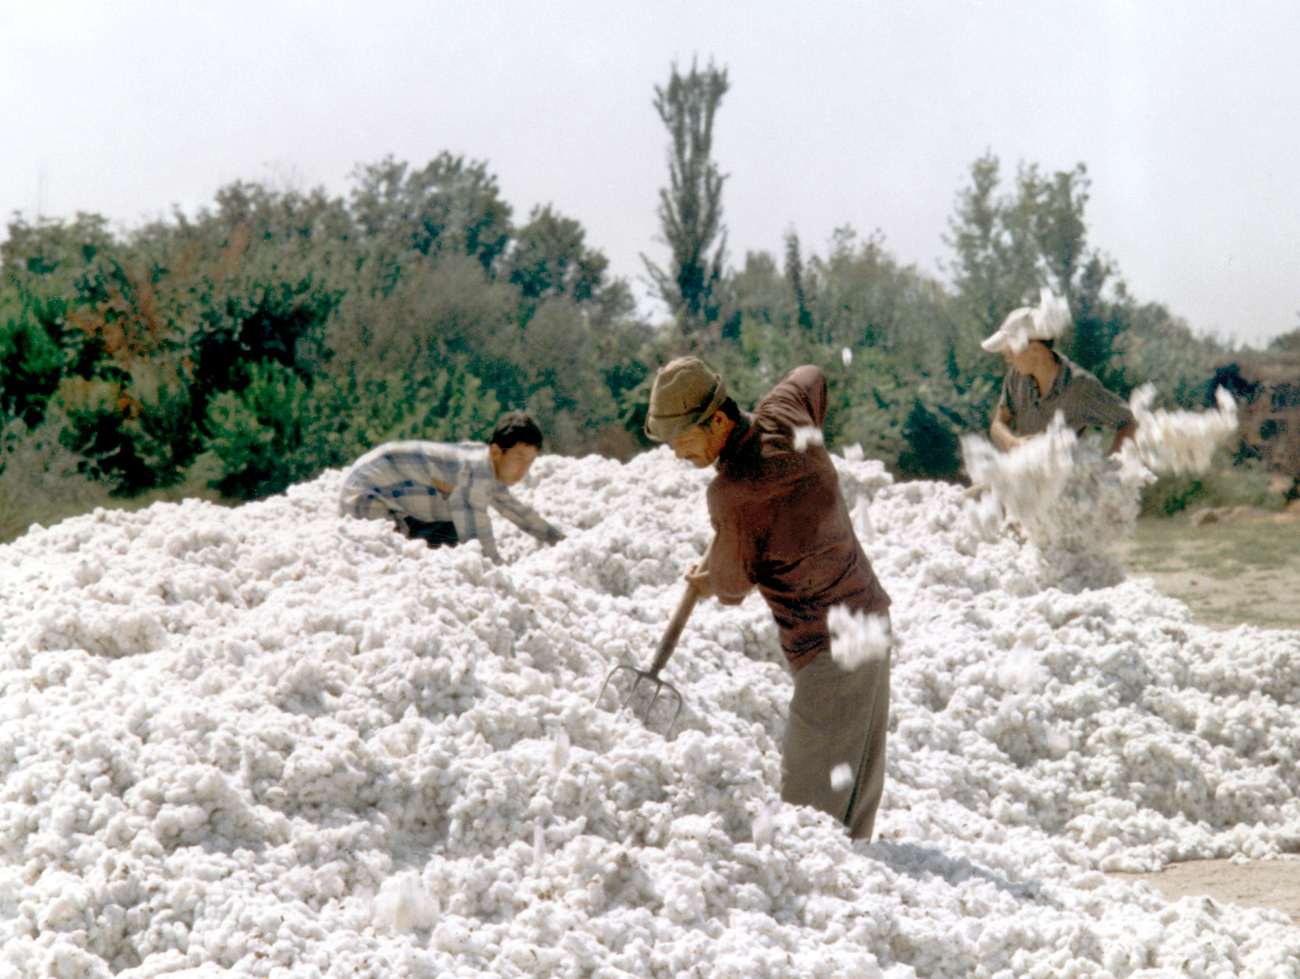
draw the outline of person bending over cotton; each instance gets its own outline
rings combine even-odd
[[[1042,288],[1039,307],[1021,307],[1011,312],[997,331],[981,343],[984,350],[1004,356],[1009,368],[989,432],[992,442],[1005,451],[1046,430],[1057,411],[1062,412],[1066,423],[1078,434],[1088,426],[1117,430],[1110,452],[1114,454],[1137,429],[1132,411],[1123,399],[1103,387],[1098,378],[1053,349],[1054,342],[1072,322],[1066,303]]]
[[[424,540],[430,547],[451,546],[478,539],[485,555],[499,564],[501,560],[494,541],[488,507],[492,506],[530,535],[550,545],[565,538],[562,532],[539,516],[532,508],[518,501],[508,490],[526,476],[541,447],[543,435],[533,417],[516,410],[500,417],[487,445],[478,442],[440,443],[425,441],[386,442],[362,456],[346,471],[339,500],[342,516],[392,520],[399,531],[411,538]]]
[[[673,360],[658,372],[652,390],[645,431],[652,440],[669,443],[678,457],[700,468],[714,466],[717,473],[707,489],[707,504],[714,535],[704,557],[686,576],[703,597],[715,596],[724,604],[737,605],[756,586],[773,613],[794,686],[782,751],[782,798],[789,803],[813,806],[842,820],[853,838],[870,839],[884,784],[890,665],[888,644],[854,669],[844,669],[832,654],[827,613],[837,605],[862,614],[880,613],[886,625],[889,600],[856,537],[831,458],[818,439],[827,409],[827,381],[816,366],[796,367],[748,414],[726,395],[724,380],[695,357]]]

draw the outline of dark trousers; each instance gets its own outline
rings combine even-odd
[[[842,670],[832,657],[828,645],[796,674],[783,746],[781,796],[786,802],[813,806],[844,821],[852,838],[870,840],[884,785],[886,738],[889,712],[890,656],[862,664],[852,672]],[[840,764],[847,764],[852,777],[844,786],[832,786],[831,773]]]
[[[442,546],[455,546],[460,542],[452,521],[424,521],[408,516],[395,518],[396,528],[408,538],[424,540],[429,547],[434,548]]]

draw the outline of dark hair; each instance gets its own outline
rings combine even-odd
[[[717,411],[722,411],[726,417],[734,423],[738,423],[741,419],[741,412],[736,402],[730,397],[726,397],[721,404],[698,423],[699,427],[709,427],[713,418]]]
[[[1045,339],[1042,340],[1037,341],[1041,343],[1050,351],[1054,351],[1054,339]]]
[[[721,411],[733,422],[739,422],[741,419],[741,412],[737,404],[733,398],[727,397],[717,409]]]
[[[543,436],[540,428],[532,416],[523,411],[516,410],[505,413],[498,420],[489,441],[489,445],[497,445],[505,452],[519,444],[532,445],[541,448]]]

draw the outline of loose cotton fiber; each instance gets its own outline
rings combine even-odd
[[[1217,409],[1202,412],[1149,410],[1156,394],[1151,384],[1134,391],[1131,402],[1138,430],[1115,455],[1103,455],[1096,435],[1078,439],[1058,412],[1046,431],[1003,453],[981,435],[964,435],[961,440],[964,463],[976,490],[988,493],[969,519],[986,536],[996,532],[988,498],[1004,511],[1007,520],[1019,526],[1045,557],[1045,565],[1057,568],[1060,583],[1069,580],[1090,588],[1114,583],[1122,576],[1117,564],[1103,555],[1108,546],[1131,537],[1140,505],[1141,490],[1160,474],[1206,472],[1215,449],[1237,431],[1236,405],[1226,390],[1217,390]]]
[[[437,922],[439,914],[438,903],[429,893],[418,875],[409,871],[392,876],[385,881],[376,899],[374,912],[376,925],[399,934],[433,927]]]
[[[821,428],[813,426],[798,426],[793,429],[793,446],[796,452],[804,452],[811,445],[824,445],[824,435]]]
[[[840,763],[833,768],[830,773],[830,783],[833,790],[837,792],[842,792],[848,789],[853,783],[853,771],[847,763]]]
[[[1221,387],[1216,390],[1216,409],[1198,412],[1184,411],[1150,410],[1156,395],[1155,387],[1148,383],[1135,390],[1130,399],[1130,405],[1138,424],[1134,438],[1123,447],[1123,451],[1135,454],[1141,463],[1157,475],[1203,474],[1208,470],[1215,450],[1230,441],[1238,432],[1238,415],[1236,403],[1229,392]]]
[[[1118,461],[1103,455],[1096,436],[1078,439],[1059,413],[1045,432],[1003,453],[982,436],[966,435],[960,439],[966,468],[976,488],[991,494],[1009,521],[1019,526],[1047,559],[1064,573],[1077,568],[1082,557],[1102,554],[1110,544],[1131,536],[1138,511],[1141,486],[1152,478],[1145,469],[1122,468]],[[1116,580],[1117,568],[1097,566],[1099,576],[1090,584],[1109,584]],[[979,508],[973,516],[974,523],[988,529],[988,514]]]
[[[827,624],[831,635],[831,651],[833,659],[843,670],[852,671],[869,662],[884,659],[889,652],[892,640],[888,615],[884,613],[865,614],[851,610],[845,606],[833,606],[828,612]]]

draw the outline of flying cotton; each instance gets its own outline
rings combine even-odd
[[[827,625],[831,635],[831,653],[834,660],[843,670],[854,671],[866,663],[884,658],[888,654],[892,640],[887,614],[858,612],[839,604],[828,611]]]
[[[1229,441],[1238,431],[1238,415],[1236,402],[1228,391],[1221,387],[1216,390],[1216,409],[1198,412],[1184,411],[1150,410],[1157,393],[1154,386],[1148,383],[1135,390],[1130,397],[1130,406],[1137,423],[1136,434],[1120,450],[1135,456],[1141,463],[1157,475],[1202,474],[1208,470],[1214,450]]]
[[[1098,436],[1077,437],[1059,411],[1045,431],[1003,453],[981,435],[967,434],[960,439],[964,463],[980,502],[970,520],[984,534],[998,533],[998,510],[1040,550],[1047,564],[1059,569],[1057,583],[1092,586],[1114,583],[1123,575],[1115,561],[1104,556],[1107,547],[1131,536],[1140,507],[1140,491],[1160,474],[1203,473],[1208,469],[1214,450],[1237,430],[1236,404],[1224,389],[1217,390],[1217,408],[1203,412],[1150,410],[1156,391],[1147,384],[1133,393],[1130,403],[1138,424],[1136,434],[1113,455],[1103,455]]]
[[[796,452],[804,452],[811,445],[824,445],[824,435],[821,428],[814,426],[796,426],[793,430],[793,446]]]

